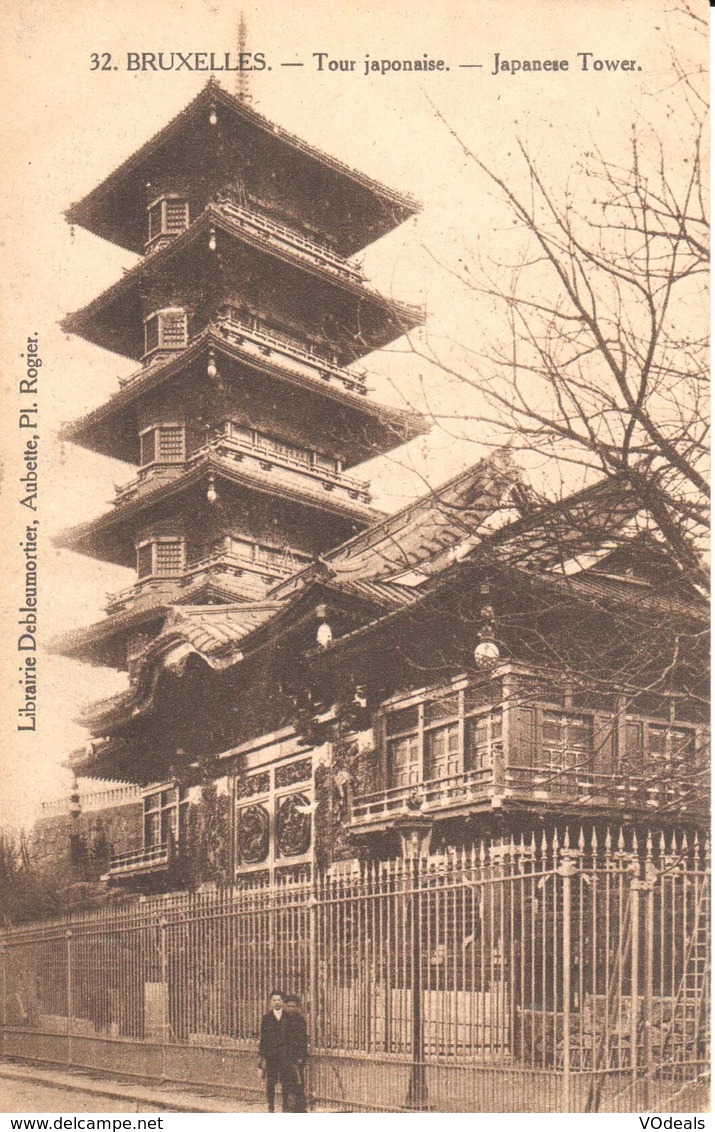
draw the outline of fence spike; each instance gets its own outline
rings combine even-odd
[[[592,826],[591,841],[591,849],[594,854],[598,851],[598,841],[596,829],[595,825]]]
[[[586,844],[583,826],[580,826],[578,842],[578,848],[581,853],[585,852],[585,846]]]
[[[610,826],[606,826],[605,843],[605,848],[607,852],[610,852],[612,848],[612,842]]]
[[[571,846],[570,845],[569,824],[566,825],[564,840],[563,848],[568,850]]]
[[[646,859],[651,862],[653,858],[653,839],[650,827],[647,831],[646,846]]]
[[[624,851],[625,846],[625,842],[624,833],[622,825],[619,828],[619,834],[617,842],[617,847],[620,852]]]

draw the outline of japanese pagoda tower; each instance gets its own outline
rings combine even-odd
[[[270,588],[381,517],[354,466],[419,434],[425,427],[420,416],[373,402],[359,360],[420,323],[419,312],[372,291],[350,258],[416,212],[416,203],[313,149],[210,81],[186,109],[67,213],[68,221],[141,256],[137,265],[91,303],[64,319],[63,329],[141,364],[106,403],[66,428],[63,435],[78,445],[136,466],[136,476],[119,489],[110,511],[61,535],[59,546],[136,570],[135,584],[109,600],[106,619],[64,639],[63,654],[132,673],[138,659],[161,629],[172,606],[263,603]]]

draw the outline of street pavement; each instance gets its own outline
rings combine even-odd
[[[0,1112],[30,1113],[45,1112],[71,1113],[78,1112],[113,1113],[127,1112],[256,1113],[265,1111],[264,1104],[254,1101],[162,1084],[146,1085],[105,1077],[95,1077],[87,1073],[49,1069],[0,1060]]]

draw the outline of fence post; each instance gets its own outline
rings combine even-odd
[[[658,872],[650,859],[646,864],[646,877],[643,883],[645,894],[645,958],[643,1011],[644,1015],[644,1058],[645,1066],[643,1107],[645,1111],[650,1111],[651,1099],[651,1085],[654,1073],[653,1054],[653,1033],[652,1029],[653,1009],[654,945],[654,922],[655,908],[654,893]]]
[[[639,878],[640,869],[638,859],[634,855],[630,870],[633,874],[631,885],[631,1007],[630,1033],[632,1090],[632,1100],[636,1101],[636,1088],[638,1077],[638,1039],[640,1012],[639,1007],[640,959],[640,892],[642,884]]]
[[[159,936],[161,983],[161,1004],[162,1008],[161,1025],[161,1078],[163,1083],[166,1079],[166,1052],[167,1032],[169,1021],[168,1014],[169,1004],[168,970],[166,940],[167,920],[162,914],[159,921]]]
[[[427,1107],[427,1091],[424,1058],[424,1033],[422,983],[423,959],[423,944],[421,891],[422,879],[420,865],[422,860],[416,855],[411,862],[411,874],[412,892],[409,903],[412,928],[411,936],[412,952],[411,959],[412,1051],[412,1065],[406,1105],[409,1110],[424,1111]]]
[[[574,861],[575,851],[567,847],[561,850],[561,862],[556,872],[562,879],[562,965],[563,1067],[562,1090],[562,1111],[567,1112],[571,1111],[571,978],[572,952],[571,923],[572,879],[577,871]]]
[[[6,1035],[8,1019],[7,1002],[7,952],[8,950],[6,942],[3,940],[0,950],[2,955],[2,978],[1,1031],[1,1039],[0,1052],[5,1053],[7,1035]]]
[[[66,983],[67,1029],[67,1038],[66,1059],[69,1067],[72,1063],[72,1027],[74,1003],[73,998],[72,948],[72,942],[73,934],[72,929],[68,927],[65,932],[66,946]]]

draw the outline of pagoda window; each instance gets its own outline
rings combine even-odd
[[[184,425],[172,424],[162,424],[143,430],[140,436],[140,458],[141,466],[145,466],[155,463],[166,464],[183,463],[186,457],[185,430]]]
[[[590,764],[594,752],[593,729],[593,718],[589,716],[549,711],[544,711],[542,721],[542,765],[552,770],[578,769]]]
[[[173,350],[185,348],[188,343],[188,322],[186,313],[183,308],[166,308],[159,311],[154,312],[145,319],[145,358],[159,350]]]
[[[696,734],[694,729],[682,727],[669,726],[638,720],[628,719],[626,723],[625,738],[625,749],[627,764],[633,769],[642,768],[649,763],[653,768],[659,764],[664,766],[675,767],[684,763],[692,765],[696,752]]]
[[[137,575],[139,580],[151,577],[173,577],[182,573],[185,568],[186,555],[184,540],[169,537],[147,541],[137,546]]]
[[[188,795],[185,788],[171,786],[157,791],[144,797],[144,848],[152,848],[171,844],[180,845],[185,837],[186,820],[188,804]]]
[[[174,238],[189,227],[189,207],[187,199],[174,195],[165,195],[155,200],[148,208],[148,233],[147,248],[162,238]]]

